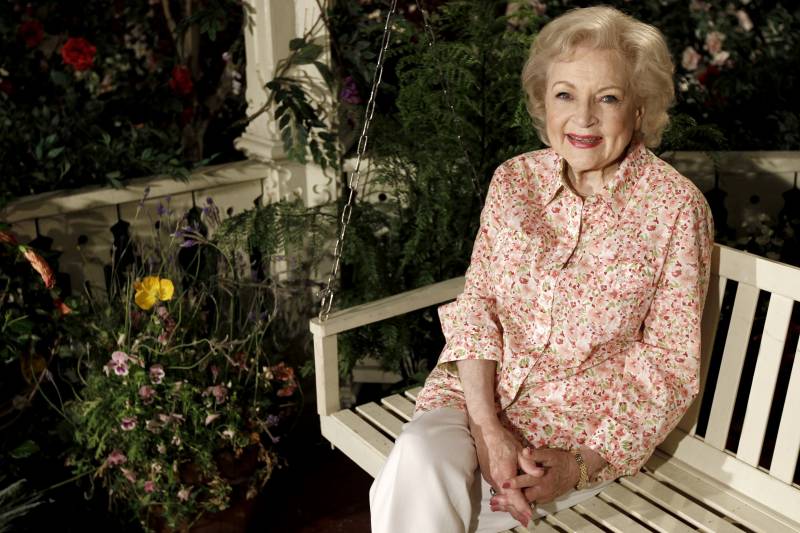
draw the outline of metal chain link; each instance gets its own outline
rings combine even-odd
[[[385,55],[392,34],[391,21],[396,12],[397,0],[393,0],[386,18],[383,36],[368,103],[365,109],[364,122],[357,149],[357,158],[354,172],[349,175],[348,186],[349,190],[347,202],[342,211],[340,232],[334,250],[333,265],[327,281],[326,286],[322,293],[319,320],[324,322],[329,315],[333,300],[334,292],[332,288],[334,280],[338,274],[346,231],[351,217],[360,177],[360,168],[363,155],[366,149],[368,138],[367,134],[375,109],[375,98],[382,78]]]
[[[339,269],[346,231],[351,217],[360,176],[360,169],[361,161],[367,145],[368,131],[375,109],[375,97],[382,77],[385,55],[391,35],[391,20],[396,11],[397,0],[393,0],[389,11],[387,15],[381,47],[369,99],[365,111],[365,118],[357,149],[357,156],[355,170],[351,175],[348,184],[349,192],[347,202],[342,211],[340,232],[334,250],[333,265],[324,290],[322,292],[319,320],[324,321],[328,318],[334,297],[333,283]],[[477,172],[473,165],[460,133],[463,123],[455,110],[450,98],[448,82],[440,63],[436,62],[442,80],[445,102],[453,116],[458,132],[456,136],[470,171],[472,184],[477,198],[482,199],[481,191]],[[428,47],[432,52],[435,42],[435,36],[429,22],[427,13],[420,4],[419,0],[414,1],[421,13],[426,33],[428,37]]]

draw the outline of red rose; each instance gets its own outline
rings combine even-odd
[[[168,83],[173,92],[180,96],[185,96],[190,94],[193,89],[193,83],[191,78],[191,74],[188,68],[182,65],[176,65],[172,71],[172,76]]]
[[[73,66],[78,71],[88,70],[92,67],[97,48],[81,36],[76,38],[69,38],[63,46],[61,50],[61,55],[64,63]]]
[[[35,19],[30,19],[22,22],[19,27],[17,34],[20,39],[24,40],[27,47],[30,48],[35,48],[43,40],[44,32],[42,23]]]

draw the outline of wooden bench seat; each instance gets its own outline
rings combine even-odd
[[[800,532],[800,487],[797,483],[800,431],[800,345],[788,346],[790,320],[800,298],[800,269],[715,244],[710,287],[703,319],[703,362],[701,374],[701,394],[680,423],[636,476],[621,478],[588,501],[538,521],[534,531],[618,531],[795,532]],[[323,435],[373,477],[378,473],[402,428],[412,415],[417,388],[348,410],[340,407],[336,334],[373,322],[451,300],[464,288],[461,277],[332,314],[326,322],[311,321],[314,336],[318,405]],[[762,456],[764,445],[773,451],[766,467]],[[753,332],[760,341],[748,350]],[[726,331],[724,339],[716,339],[718,330]],[[763,331],[753,330],[763,322]],[[758,311],[766,306],[766,317]]]

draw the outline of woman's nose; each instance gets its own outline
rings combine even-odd
[[[593,103],[589,101],[580,103],[574,117],[576,124],[581,127],[588,127],[594,125],[597,119]]]

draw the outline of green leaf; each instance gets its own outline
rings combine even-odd
[[[306,43],[305,39],[301,38],[294,38],[290,40],[289,45],[290,50],[293,51],[301,49]]]
[[[53,159],[59,156],[65,149],[65,147],[59,147],[48,150],[47,158],[52,159]]]
[[[39,446],[35,442],[31,440],[27,440],[10,452],[11,457],[15,459],[21,459],[26,458],[34,454],[40,450]]]

